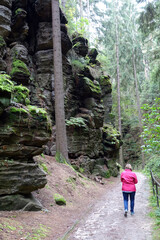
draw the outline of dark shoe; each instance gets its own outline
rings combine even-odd
[[[124,215],[126,218],[127,216],[128,211],[126,209]]]

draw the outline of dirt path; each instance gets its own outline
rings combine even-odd
[[[112,190],[108,191],[101,201],[97,203],[88,215],[83,219],[75,230],[68,239],[73,240],[79,239],[80,240],[142,240],[152,240],[151,231],[152,221],[147,215],[149,211],[148,202],[149,192],[149,188],[147,180],[145,176],[141,173],[137,173],[138,180],[136,197],[135,208],[135,215],[131,216],[129,213],[127,218],[124,217],[123,212],[123,201],[121,191],[121,184],[118,178],[116,182],[112,187]]]

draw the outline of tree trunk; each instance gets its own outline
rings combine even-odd
[[[135,85],[136,95],[137,107],[138,111],[138,115],[140,130],[140,134],[142,134],[143,128],[142,121],[142,117],[140,104],[140,100],[138,86],[137,74],[136,69],[136,65],[135,58],[134,49],[133,51],[133,67],[134,75]],[[146,167],[145,166],[145,159],[143,151],[141,152],[142,162],[142,168]],[[142,136],[141,139],[141,146],[145,144],[144,143]]]
[[[90,23],[89,25],[90,17],[90,0],[87,0],[87,17],[88,21],[87,32],[87,37],[89,41],[90,35]]]
[[[54,71],[55,91],[55,109],[56,129],[56,152],[60,158],[61,160],[61,157],[66,159],[68,161],[67,137],[66,134],[65,116],[64,105],[64,95],[63,82],[62,61],[61,40],[60,22],[59,1],[57,0],[52,0],[52,16],[53,46],[53,55]]]
[[[61,0],[62,11],[63,10],[65,13],[65,8],[67,0]]]
[[[83,2],[82,1],[84,0],[79,0],[80,8],[80,18],[83,18]]]
[[[121,108],[120,91],[120,79],[119,62],[119,39],[118,24],[118,20],[116,15],[116,18],[116,46],[116,55],[117,71],[117,94],[118,100],[117,98],[118,104],[118,123],[119,131],[121,135],[122,138],[122,134],[121,117]],[[119,161],[122,167],[123,167],[123,150],[122,145],[119,150]]]

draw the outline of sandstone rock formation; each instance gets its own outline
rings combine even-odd
[[[0,206],[0,210],[5,209],[9,210],[23,208],[26,210],[32,210],[41,208],[30,195],[32,191],[43,187],[46,183],[45,175],[39,168],[34,159],[35,156],[43,152],[45,147],[45,153],[51,155],[55,155],[55,135],[56,133],[54,113],[54,87],[53,54],[52,33],[51,0],[42,1],[38,0],[1,0],[0,7],[0,100]],[[118,172],[118,168],[116,164],[118,151],[121,142],[119,133],[112,127],[110,116],[112,105],[112,98],[111,94],[112,88],[109,76],[104,76],[99,62],[97,59],[98,52],[95,48],[90,49],[88,45],[88,40],[76,32],[72,37],[68,37],[66,25],[67,20],[60,10],[63,63],[64,82],[65,96],[65,105],[67,132],[69,151],[69,156],[73,165],[76,169],[83,169],[86,173],[107,177],[111,175],[117,176]],[[35,105],[46,110],[52,121],[52,140],[47,144],[50,138],[50,130],[47,113],[40,109],[32,106]],[[21,202],[17,207],[17,198]],[[8,88],[3,88],[5,84]]]

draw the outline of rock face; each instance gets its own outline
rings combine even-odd
[[[19,208],[28,209],[36,210],[40,208],[30,195],[32,191],[43,187],[46,183],[45,175],[39,168],[33,157],[42,153],[45,145],[45,153],[51,155],[55,155],[55,135],[56,133],[54,113],[54,83],[52,29],[51,0],[42,1],[38,0],[1,0],[0,7],[0,122],[0,210],[5,210],[18,209],[16,202],[19,198]],[[110,116],[112,105],[112,99],[111,94],[112,88],[109,76],[104,76],[100,64],[97,59],[98,52],[95,48],[90,49],[88,45],[88,40],[78,33],[73,34],[72,38],[68,37],[66,25],[67,21],[63,13],[60,10],[61,28],[61,39],[63,59],[63,66],[65,97],[65,106],[69,156],[72,164],[78,169],[82,169],[89,174],[100,175],[106,177],[118,174],[118,169],[116,165],[118,150],[121,143],[119,133],[112,127]],[[46,145],[50,138],[50,129],[47,115],[41,108],[45,108],[52,121],[52,140]],[[33,105],[40,107],[36,109]]]
[[[39,168],[38,163],[34,161],[34,156],[41,154],[44,150],[44,146],[50,139],[50,128],[46,112],[42,109],[27,104],[29,101],[29,90],[25,87],[14,85],[7,74],[1,73],[0,76],[0,210],[16,210],[20,209],[29,210],[39,210],[43,207],[32,197],[31,192],[44,187],[47,182],[45,173]]]

